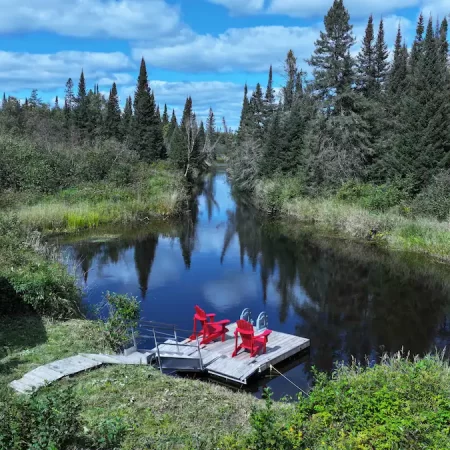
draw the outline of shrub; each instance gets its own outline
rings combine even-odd
[[[71,389],[58,390],[49,388],[43,388],[37,393],[32,394],[29,398],[4,396],[0,400],[0,450],[56,450],[66,447],[80,431],[81,425],[79,416],[80,406]]]
[[[435,176],[428,186],[414,199],[412,206],[413,213],[420,216],[429,216],[437,218],[439,220],[445,220],[449,218],[450,210],[450,171],[443,171]]]
[[[117,351],[121,350],[130,342],[131,336],[130,329],[137,327],[140,316],[140,303],[135,297],[127,295],[123,295],[107,292],[103,299],[103,303],[99,306],[97,314],[101,315],[106,309],[106,317],[99,321],[99,325],[107,343],[111,348]]]
[[[18,305],[23,302],[30,306],[40,314],[56,318],[67,318],[79,315],[79,305],[81,294],[75,277],[70,274],[67,268],[60,260],[60,256],[54,249],[43,243],[39,233],[27,233],[21,226],[14,217],[0,219],[0,292],[2,308],[5,312],[15,309],[14,302]]]
[[[114,417],[116,416],[99,421],[92,433],[91,439],[96,450],[113,450],[121,448],[121,445],[130,427],[121,417]]]
[[[369,210],[380,211],[385,211],[399,204],[404,200],[404,196],[400,190],[394,185],[383,185],[377,186],[370,184],[363,184],[356,181],[349,181],[341,186],[337,193],[337,198],[342,201],[358,205]]]

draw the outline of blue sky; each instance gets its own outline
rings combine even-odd
[[[0,0],[2,15],[0,22],[0,90],[23,99],[27,96],[32,88],[37,88],[45,101],[52,101],[56,95],[63,95],[65,81],[71,76],[76,84],[83,67],[89,86],[100,83],[100,90],[107,93],[113,81],[117,83],[122,102],[134,90],[140,58],[144,56],[147,63],[151,86],[154,90],[158,102],[180,111],[187,95],[192,95],[197,116],[204,117],[211,105],[218,116],[224,116],[233,128],[238,122],[244,82],[252,89],[259,80],[265,86],[269,64],[273,64],[275,73],[275,87],[281,86],[283,61],[288,50],[292,48],[304,69],[309,70],[303,60],[310,56],[322,25],[324,17],[333,0],[40,0]],[[450,12],[450,0],[347,0],[345,3],[351,14],[355,34],[360,43],[369,14],[373,13],[376,21],[384,17],[388,45],[392,47],[398,23],[401,23],[408,44],[414,36],[415,22],[420,11],[441,18]]]

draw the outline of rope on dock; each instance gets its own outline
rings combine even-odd
[[[279,371],[272,365],[270,365],[270,370],[274,370],[276,372],[281,376],[284,378],[294,386],[300,391],[307,396],[309,396],[309,394],[302,389],[291,380]]]

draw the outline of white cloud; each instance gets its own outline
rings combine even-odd
[[[75,85],[83,68],[88,86],[107,76],[111,72],[126,70],[135,66],[125,54],[118,52],[113,53],[68,51],[51,54],[41,54],[19,53],[0,51],[0,82],[4,91],[11,92],[22,89],[49,89],[62,88],[69,77],[73,77]]]
[[[244,86],[238,83],[214,81],[170,82],[159,80],[150,80],[150,86],[155,93],[156,101],[162,106],[166,103],[170,111],[174,108],[178,118],[180,118],[187,97],[191,96],[193,100],[193,106],[199,120],[205,120],[208,114],[210,106],[212,107],[216,116],[217,126],[221,126],[221,117],[225,117],[229,126],[234,128],[239,121],[240,109],[242,105],[243,92]],[[135,85],[131,85],[120,89],[121,98],[124,99],[129,95],[133,95],[135,89]]]
[[[153,38],[172,34],[181,28],[179,7],[167,4],[164,0],[34,0],[21,0],[15,3],[8,0],[0,0],[0,8],[2,12],[0,22],[0,31],[4,33],[22,31],[48,31],[63,35],[81,37],[111,37],[125,39],[132,39]]]
[[[264,9],[264,0],[208,0],[209,2],[214,4],[221,5],[229,9],[232,14],[251,14],[255,13],[260,12]]]
[[[260,26],[251,28],[230,29],[216,37],[211,35],[196,35],[186,42],[168,46],[153,46],[133,48],[133,57],[138,60],[143,55],[147,63],[156,67],[173,70],[193,72],[231,72],[235,70],[242,70],[252,72],[261,72],[266,71],[271,63],[281,65],[289,48],[293,49],[300,59],[307,57],[311,54],[314,42],[318,34],[318,30],[313,27]]]
[[[312,2],[308,2],[299,0],[272,0],[268,10],[269,13],[287,15],[293,17],[299,17],[304,18],[322,16],[326,14],[332,3],[331,0],[316,0]],[[370,13],[377,14],[385,14],[398,9],[419,6],[420,0],[378,0],[374,2],[373,0],[345,0],[345,6],[353,17],[367,17]],[[449,0],[440,0],[444,2]]]

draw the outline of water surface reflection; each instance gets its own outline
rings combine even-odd
[[[106,229],[63,243],[73,257],[81,261],[80,270],[87,288],[86,303],[96,304],[106,290],[132,293],[142,300],[142,314],[145,319],[173,323],[190,330],[194,304],[198,303],[222,317],[236,320],[244,307],[250,307],[255,316],[264,309],[269,313],[270,326],[277,330],[311,338],[311,353],[295,367],[288,366],[287,376],[305,390],[311,381],[310,366],[329,371],[337,360],[375,358],[382,350],[391,352],[403,349],[417,355],[446,346],[450,339],[448,315],[449,271],[447,267],[416,256],[388,252],[362,243],[350,242],[334,237],[326,237],[289,223],[273,223],[260,218],[255,210],[242,198],[234,199],[224,174],[208,176],[198,199],[192,202],[190,214],[177,223],[161,222],[137,229]],[[295,394],[295,389],[281,377],[269,382],[278,395]]]

